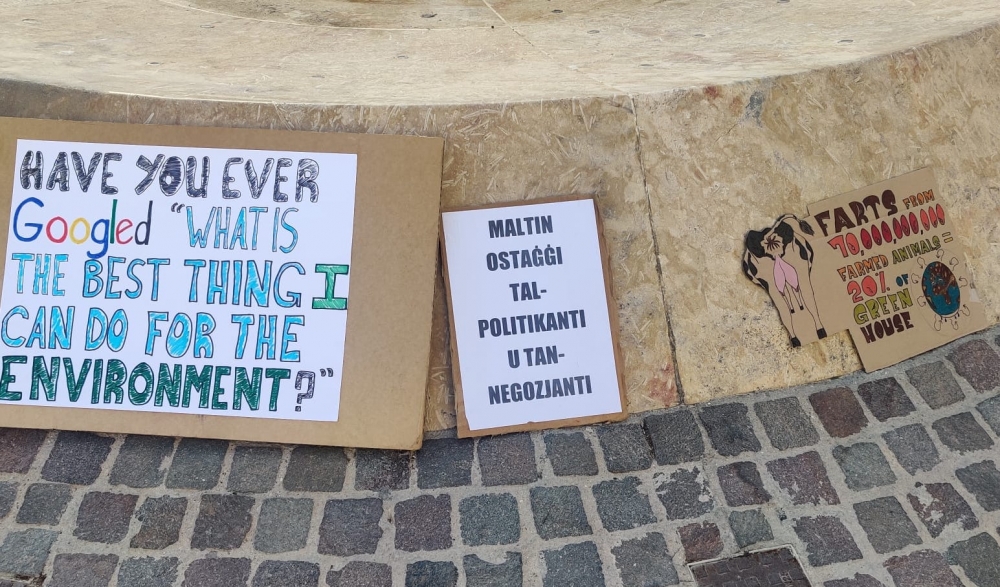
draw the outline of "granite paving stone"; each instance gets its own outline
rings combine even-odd
[[[251,561],[247,558],[220,558],[195,559],[188,567],[185,572],[182,587],[247,587],[250,575]]]
[[[326,502],[324,513],[319,530],[319,553],[346,556],[375,553],[383,532],[379,524],[384,512],[383,500],[376,498],[330,500]],[[439,511],[434,507],[438,502],[429,496],[422,496],[410,502],[402,502],[396,506],[396,547],[411,550],[400,546],[400,538],[415,529],[410,527],[416,514],[426,513],[425,523],[438,522],[432,518]],[[429,528],[428,532],[437,537],[440,532],[434,533],[435,528]],[[423,500],[416,507],[412,503],[418,500]],[[417,550],[422,548],[411,548]]]
[[[998,436],[1000,436],[1000,394],[978,404],[977,409],[987,423]]]
[[[818,434],[796,397],[787,397],[755,403],[754,408],[755,412],[762,423],[766,433],[773,447],[779,450],[785,450],[813,445],[819,441]]]
[[[662,465],[675,465],[698,460],[703,456],[705,448],[701,430],[697,423],[693,412],[687,409],[675,409],[665,413],[648,416],[643,420],[645,428],[652,445],[653,451],[657,464]]]
[[[57,531],[30,528],[22,531],[11,532],[5,537],[0,549],[0,573],[30,577],[39,575],[43,570],[52,546],[59,534]]]
[[[818,452],[812,451],[795,456],[767,461],[766,466],[771,475],[791,499],[794,505],[810,504],[815,505],[835,505],[840,503],[840,499],[830,481],[826,469]]]
[[[517,500],[509,493],[474,496],[463,499],[459,505],[460,529],[463,542],[470,546],[513,544],[520,540],[520,521]]]
[[[627,477],[622,479],[613,479],[599,483],[592,488],[599,516],[605,529],[612,532],[631,529],[656,522],[648,497],[639,490],[640,480],[636,477]]]
[[[824,587],[886,587],[884,584],[868,574],[855,573],[854,578],[828,581],[824,583]]]
[[[805,546],[809,564],[816,567],[862,559],[862,555],[852,535],[840,520],[832,516],[800,517],[794,521],[793,529]]]
[[[994,349],[984,340],[972,340],[958,345],[948,354],[948,358],[954,366],[957,373],[967,381],[978,392],[990,391],[1000,385],[1000,357]]]
[[[233,460],[227,483],[227,490],[236,493],[263,493],[271,490],[275,485],[283,454],[281,447],[267,446],[249,446],[241,445],[234,448]]]
[[[679,578],[663,534],[656,532],[652,532],[640,538],[623,540],[620,545],[611,549],[622,580],[623,587],[665,587],[679,584]]]
[[[268,560],[261,563],[256,570],[252,583],[252,587],[315,587],[319,586],[320,568],[318,564],[301,561],[280,561]]]
[[[225,441],[218,440],[191,438],[182,438],[177,446],[166,479],[166,487],[173,489],[187,489],[208,490],[212,489],[217,485],[229,443]]]
[[[895,483],[897,479],[878,445],[866,442],[847,446],[837,446],[833,448],[832,454],[843,472],[846,484],[852,491],[862,491]]]
[[[990,460],[963,467],[956,470],[956,476],[963,485],[976,499],[981,508],[990,512],[1000,510],[1000,474],[994,461]]]
[[[286,491],[324,492],[340,492],[343,487],[348,461],[347,457],[343,449],[338,447],[297,446],[292,450],[290,458],[283,480],[283,486]]]
[[[442,550],[452,547],[451,520],[451,495],[444,494],[436,496],[424,495],[397,503],[394,508],[395,548],[409,552]]]
[[[522,558],[519,552],[507,552],[503,562],[496,564],[485,561],[475,555],[467,555],[463,557],[463,563],[466,579],[466,587],[521,587],[523,583]]]
[[[24,499],[17,513],[16,520],[18,524],[45,525],[57,525],[60,521],[72,496],[72,487],[64,484],[36,483],[27,488]]]
[[[885,497],[858,503],[853,505],[858,521],[867,535],[869,541],[877,553],[883,554],[895,551],[910,545],[918,545],[922,543],[917,530],[896,497]]]
[[[895,556],[887,560],[884,565],[891,575],[896,586],[917,587],[963,587],[957,576],[953,573],[944,557],[940,553],[930,550],[919,550],[904,556]]]
[[[558,549],[542,551],[546,571],[543,578],[543,587],[605,587],[602,563],[595,543],[589,541],[576,544],[570,544]]]
[[[163,483],[166,472],[162,467],[164,459],[172,453],[175,441],[174,437],[130,435],[125,438],[111,471],[109,481],[110,485],[123,485],[133,488],[149,488],[156,487]]]
[[[765,515],[759,510],[730,511],[729,518],[729,524],[737,543],[738,547],[742,549],[754,544],[773,540],[773,533]]]
[[[210,549],[229,550],[241,547],[250,529],[252,518],[250,511],[254,504],[254,499],[246,496],[233,495],[203,494],[201,498],[199,513],[196,519],[191,542],[191,548],[201,550]]]
[[[434,489],[452,487],[466,486],[471,484],[471,472],[473,461],[474,442],[470,439],[433,439],[425,441],[421,449],[416,452],[417,472],[417,484],[420,489]]]
[[[902,417],[914,412],[916,408],[899,383],[895,378],[890,377],[862,383],[858,387],[858,393],[875,418],[883,422],[893,418]]]
[[[950,564],[960,566],[968,577],[978,587],[993,587],[1000,586],[1000,546],[994,538],[986,533],[980,533],[966,540],[957,542],[948,549],[947,558]]]
[[[622,423],[596,427],[598,438],[603,452],[607,470],[612,473],[622,473],[645,470],[652,465],[652,452],[644,429],[640,423]]]
[[[694,518],[709,512],[714,508],[715,502],[708,487],[708,483],[699,469],[696,467],[691,469],[680,469],[671,473],[668,478],[664,473],[654,474],[655,491],[665,510],[667,520],[678,520]]]
[[[254,539],[254,548],[260,552],[271,553],[279,553],[299,550],[306,546],[313,509],[313,500],[306,498],[269,498],[262,501]]]
[[[114,544],[124,539],[128,532],[130,522],[138,499],[138,495],[123,494],[104,492],[90,492],[85,495],[79,508],[73,535],[81,540],[109,544]]]
[[[0,428],[0,473],[15,473],[22,474],[27,473],[47,435],[47,431],[31,429]]]
[[[118,574],[117,587],[172,587],[178,575],[179,560],[175,557],[158,558],[148,557],[138,557],[124,560],[121,564]]]
[[[409,488],[411,452],[367,449],[357,449],[355,457],[356,468],[355,479],[355,490],[384,491],[401,490]]]
[[[535,457],[534,445],[530,433],[511,434],[480,438],[477,444],[480,472],[482,484],[487,487],[506,485],[521,485],[534,482],[539,478]]]
[[[51,452],[42,469],[42,478],[47,481],[83,485],[92,484],[98,477],[114,442],[114,438],[90,433],[64,431],[59,432]]]
[[[741,552],[767,553],[784,544],[796,549],[815,587],[1000,587],[1000,459],[995,459],[1000,421],[1000,388],[977,393],[941,353],[955,351],[965,341],[870,375],[852,375],[844,381],[863,381],[857,388],[835,387],[808,395],[811,385],[695,407],[684,406],[641,415],[625,422],[470,439],[430,438],[419,452],[330,448],[89,433],[0,431],[0,587],[67,587],[357,587],[674,586],[729,567]]]
[[[708,434],[711,443],[716,452],[722,456],[736,456],[744,452],[759,452],[762,447],[754,432],[752,424],[748,416],[748,407],[740,402],[713,406],[706,406],[700,410],[699,416]]]
[[[709,522],[703,522],[681,526],[678,531],[685,553],[685,559],[688,563],[711,559],[716,557],[722,553],[723,547],[720,530],[716,524]]]
[[[918,365],[906,371],[908,379],[924,400],[933,409],[939,409],[962,400],[965,396],[960,386],[943,361]]]
[[[420,561],[406,565],[405,587],[456,587],[458,580],[458,570],[454,563],[450,562],[428,561]]]
[[[911,475],[915,475],[919,471],[931,471],[940,461],[939,453],[932,439],[922,424],[912,424],[884,433],[882,437],[900,465]]]
[[[962,454],[982,450],[987,450],[994,446],[994,442],[970,412],[964,412],[955,415],[937,420],[932,425],[940,440],[951,449]]]
[[[785,586],[808,587],[809,583],[799,561],[794,555],[791,549],[787,547],[748,553],[735,557],[728,557],[691,566],[691,571],[699,585],[707,587],[739,587],[750,586],[761,587],[765,584],[770,587]]]
[[[57,554],[54,560],[51,580],[46,583],[52,587],[105,587],[109,585],[118,563],[117,555],[75,554]]]
[[[326,582],[329,587],[392,587],[392,569],[388,564],[360,561],[351,561],[338,570],[332,568],[327,572]]]
[[[544,440],[546,447],[546,454],[556,476],[589,476],[596,475],[598,471],[595,454],[590,442],[582,432],[560,433],[544,433]]]
[[[924,525],[932,537],[937,537],[950,525],[955,525],[964,530],[971,530],[979,526],[979,522],[968,503],[964,499],[950,483],[931,483],[925,484],[917,483],[915,490],[908,494],[907,498],[918,518]]]
[[[15,482],[0,482],[0,519],[4,518],[10,513],[17,498],[18,490],[18,484]]]
[[[586,516],[579,487],[572,486],[562,487],[533,487],[530,491],[530,499],[534,522],[537,533],[544,540],[574,536],[589,535],[593,532]]]
[[[755,463],[749,462],[737,462],[717,468],[717,476],[727,504],[731,507],[737,507],[764,504],[771,499],[770,493],[765,489],[759,472]]]
[[[163,496],[147,498],[140,507],[136,516],[141,523],[140,529],[130,542],[130,547],[152,550],[158,550],[163,549],[178,542],[182,523],[187,507],[187,498]]]
[[[809,401],[828,434],[835,438],[844,438],[856,434],[868,425],[868,420],[854,393],[848,388],[841,387],[828,389],[810,395]]]

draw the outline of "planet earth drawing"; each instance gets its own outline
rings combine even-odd
[[[930,263],[925,267],[921,284],[923,293],[931,308],[935,313],[941,316],[948,316],[957,312],[961,305],[961,291],[957,280],[953,272],[943,262],[935,261]]]

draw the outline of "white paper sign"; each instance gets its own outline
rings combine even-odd
[[[0,310],[3,351],[0,398],[6,404],[89,408],[322,421],[338,420],[352,248],[357,157],[353,154],[305,153],[19,140]]]
[[[594,203],[587,199],[570,201],[443,213],[443,221],[454,332],[456,337],[464,407],[471,431],[618,413],[622,407]]]

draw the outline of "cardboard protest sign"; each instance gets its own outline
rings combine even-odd
[[[984,309],[971,284],[962,249],[954,234],[955,227],[930,169],[922,169],[893,179],[809,205],[809,223],[815,228],[812,246],[816,252],[812,275],[818,303],[830,332],[849,329],[865,369],[870,371],[891,365],[986,327]]]
[[[8,230],[3,268],[0,333],[0,425],[414,449],[420,445],[429,351],[442,144],[438,139],[219,129],[140,126],[0,119],[0,208]]]
[[[448,211],[443,214],[442,239],[451,316],[453,365],[455,376],[459,436],[465,437],[623,419],[626,413],[616,334],[618,330],[596,204],[592,198],[564,198],[530,203]]]
[[[755,230],[749,231],[745,238],[745,251],[742,264],[743,271],[747,278],[767,292],[771,296],[782,322],[789,334],[792,346],[796,347],[813,342],[827,336],[813,286],[812,273],[815,253],[809,239],[815,234],[811,226],[793,215],[787,214],[777,219],[772,226],[759,231]]]

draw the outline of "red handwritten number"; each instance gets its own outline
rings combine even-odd
[[[881,293],[886,293],[885,274],[884,270],[883,272],[882,270],[879,274],[881,289]]]
[[[847,233],[845,239],[846,244],[849,251],[852,255],[858,254],[861,250],[857,237],[852,233]]]
[[[862,281],[861,286],[865,294],[870,297],[875,296],[878,292],[878,284],[872,276],[868,275]]]
[[[861,288],[856,281],[852,281],[848,283],[847,289],[848,293],[853,295],[852,299],[854,303],[859,303],[863,301],[861,294]]]
[[[844,242],[844,235],[838,235],[829,241],[829,243],[832,248],[839,248],[841,252],[843,257],[847,257],[848,253],[845,247]]]

